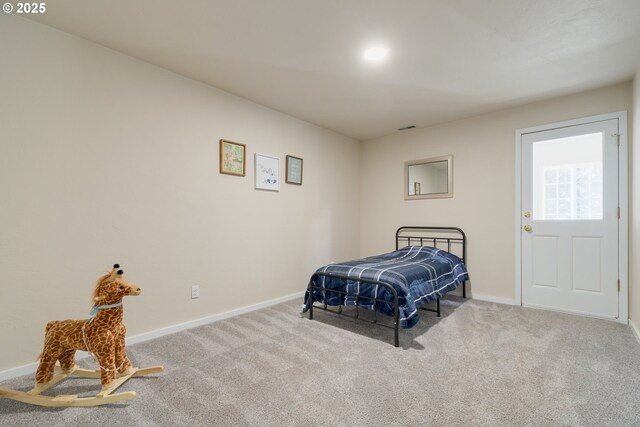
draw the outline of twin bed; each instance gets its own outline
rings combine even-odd
[[[310,279],[305,296],[303,311],[309,313],[309,319],[313,319],[314,308],[377,324],[394,330],[394,346],[399,347],[399,327],[412,328],[419,320],[418,309],[436,312],[440,317],[440,298],[462,285],[462,297],[466,298],[466,282],[468,275],[465,264],[466,258],[466,236],[460,228],[450,227],[435,227],[403,226],[396,231],[396,250],[385,254],[352,261],[327,265],[318,269]],[[360,318],[359,308],[374,311],[373,321]],[[378,321],[377,313],[392,317],[394,322],[391,326]],[[355,315],[350,315],[343,312],[342,306],[355,306]],[[426,303],[436,300],[436,309],[425,308]],[[338,306],[337,310],[329,308]]]

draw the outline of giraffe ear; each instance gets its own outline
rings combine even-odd
[[[97,303],[98,302],[104,298],[104,296],[98,296],[96,297],[95,298],[94,296],[93,301]]]
[[[123,274],[123,270],[119,270],[119,264],[114,264],[114,266],[110,273],[110,275],[103,280],[102,283],[106,283],[115,281],[118,276]]]

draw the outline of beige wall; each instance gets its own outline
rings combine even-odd
[[[0,201],[0,371],[33,362],[42,348],[44,326],[49,319],[87,318],[94,280],[114,262],[121,263],[128,277],[143,286],[143,296],[126,300],[125,318],[130,336],[303,291],[312,270],[332,260],[357,258],[359,237],[357,204],[359,180],[359,146],[358,142],[31,21],[0,14]],[[304,185],[282,185],[280,193],[253,190],[253,154],[257,152],[280,157],[282,179],[286,153],[304,158]],[[218,173],[218,141],[221,137],[248,145],[247,175],[244,179]],[[190,300],[190,285],[201,285],[201,299]]]
[[[640,145],[632,144],[630,168],[631,182],[631,210],[630,233],[630,288],[629,317],[636,328],[640,328]],[[633,85],[633,113],[629,120],[633,126],[634,135],[640,131],[640,68],[636,73]]]
[[[395,228],[404,225],[459,226],[466,232],[468,239],[468,266],[470,271],[472,292],[477,295],[512,300],[515,296],[515,258],[514,253],[515,233],[515,135],[516,129],[604,113],[631,109],[632,99],[631,82],[578,94],[530,104],[444,124],[395,134],[387,137],[363,142],[361,162],[361,203],[360,212],[361,244],[360,251],[363,256],[393,249]],[[403,201],[403,165],[404,161],[451,154],[454,156],[453,198]]]

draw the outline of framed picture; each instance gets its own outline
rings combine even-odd
[[[291,184],[302,185],[303,161],[304,159],[288,155],[286,157],[286,171],[285,182]]]
[[[221,139],[220,144],[219,157],[220,155],[220,173],[241,176],[245,176],[246,168],[245,169],[246,157],[246,146],[247,145]]]
[[[279,191],[279,163],[280,159],[278,158],[256,153],[255,156],[255,188],[257,189],[273,191]]]

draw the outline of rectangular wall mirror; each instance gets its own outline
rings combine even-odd
[[[404,196],[405,200],[436,198],[442,198],[453,197],[452,169],[453,155],[448,155],[433,158],[410,161],[405,162],[404,185]]]

